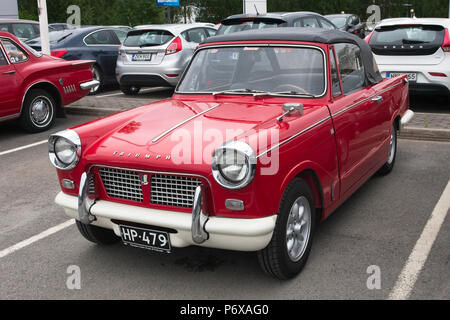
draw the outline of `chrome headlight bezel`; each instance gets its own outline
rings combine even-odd
[[[49,148],[49,157],[51,162],[57,169],[64,170],[70,170],[76,167],[80,160],[81,154],[81,140],[78,134],[74,130],[66,129],[68,130],[61,131],[51,135],[48,142]],[[66,163],[60,160],[57,155],[56,144],[60,139],[63,139],[70,144],[71,144],[74,150],[74,160],[70,163]]]
[[[211,166],[214,179],[222,186],[228,189],[235,190],[244,188],[252,182],[256,173],[257,160],[253,149],[248,144],[242,141],[230,141],[215,150],[213,154]],[[221,167],[222,165],[222,160],[229,151],[237,154],[243,158],[244,164],[247,168],[245,175],[240,180],[234,181],[225,176]]]

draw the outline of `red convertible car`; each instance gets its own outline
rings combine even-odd
[[[18,119],[22,127],[29,132],[38,132],[46,130],[51,127],[57,114],[63,114],[63,106],[78,100],[87,95],[92,87],[99,83],[93,80],[91,68],[94,61],[66,61],[38,53],[10,33],[0,31],[0,122],[14,119]]]
[[[257,251],[261,266],[269,275],[282,279],[292,278],[300,272],[307,260],[318,223],[326,218],[367,180],[376,173],[387,174],[393,169],[397,150],[397,132],[414,115],[409,109],[408,82],[405,76],[382,80],[369,47],[363,40],[342,31],[298,28],[285,28],[236,33],[210,38],[200,46],[171,99],[154,103],[54,134],[49,138],[49,157],[57,171],[62,190],[55,200],[76,223],[80,232],[86,239],[99,244],[111,244],[121,239],[127,245],[163,252],[192,245],[242,251]]]

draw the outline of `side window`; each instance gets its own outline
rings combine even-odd
[[[302,23],[301,19],[298,19],[293,22],[293,27],[302,27]]]
[[[0,24],[0,31],[4,31],[9,32],[9,28],[8,24]]]
[[[30,39],[38,36],[39,35],[35,30],[32,24],[14,23],[12,25],[12,33],[19,38],[24,39]]]
[[[8,55],[10,62],[14,64],[16,63],[20,63],[28,60],[28,57],[24,51],[14,43],[10,40],[2,39],[1,41],[5,50],[7,55]]]
[[[0,51],[0,66],[7,65],[8,63],[1,49]]]
[[[215,36],[217,32],[217,30],[208,28],[206,28],[207,33],[209,36],[210,37]]]
[[[320,20],[319,18],[322,28],[325,29],[329,30],[333,30],[335,29],[334,25],[326,20],[321,18]]]
[[[360,49],[357,45],[349,44],[336,44],[335,47],[338,63],[339,70],[341,77],[342,87],[344,95],[349,94],[363,87],[365,83],[365,76],[364,67],[362,61]]]
[[[120,41],[117,38],[114,33],[109,30],[102,30],[95,32],[85,38],[85,43],[88,45],[120,45]]]
[[[197,29],[192,29],[187,31],[186,33],[187,35],[187,39],[189,42],[200,43],[204,41],[207,37],[205,31],[204,32],[203,28],[195,28]]]
[[[334,97],[341,95],[342,93],[341,86],[340,88],[339,76],[336,63],[334,51],[333,49],[330,49],[329,54],[330,52],[330,64],[331,78],[332,84],[331,82],[333,98]]]
[[[307,18],[302,18],[303,26],[304,27],[320,28],[320,26],[316,18],[314,17],[305,17]]]
[[[115,33],[121,44],[122,43],[123,43],[127,36],[127,32],[120,30],[114,30],[113,32]]]

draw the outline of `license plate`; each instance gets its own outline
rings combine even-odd
[[[140,248],[152,250],[154,251],[170,253],[171,251],[171,247],[169,233],[155,230],[120,225],[121,237],[124,244]]]
[[[152,59],[152,54],[148,53],[150,54],[133,54],[132,57],[132,61],[151,61]]]
[[[401,73],[391,72],[387,72],[386,75],[387,78],[392,78],[397,77],[402,75],[407,74],[408,78],[408,80],[413,82],[416,81],[417,81],[417,73]]]

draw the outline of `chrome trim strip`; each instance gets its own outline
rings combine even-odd
[[[3,47],[3,42],[2,44],[1,40],[6,39],[8,38],[2,38],[4,37],[0,38],[0,47],[1,51],[3,54],[5,58],[5,59],[8,63],[8,65],[11,65],[11,61],[10,63],[9,58],[6,53],[6,52]]]
[[[236,44],[234,43],[229,44],[213,45],[206,45],[197,49],[194,54],[195,55],[202,50],[207,49],[234,47],[289,47],[308,48],[318,50],[323,54],[324,70],[324,91],[323,93],[312,98],[311,99],[321,98],[325,96],[328,91],[328,77],[327,79],[328,69],[327,56],[325,52],[321,47],[312,45],[293,44],[263,43],[251,43],[249,40],[249,43]],[[212,92],[182,92],[178,91],[179,84],[183,81],[186,73],[193,61],[193,57],[181,76],[179,82],[176,87],[174,93],[176,94],[197,95],[205,95],[212,94]],[[299,96],[287,95],[283,95],[276,95],[273,97],[283,97],[294,98],[298,99],[299,97],[302,98],[309,99],[304,97]],[[242,95],[242,93],[238,93],[235,95]]]
[[[332,118],[329,116],[325,118],[314,124],[303,130],[288,138],[282,142],[274,146],[260,154],[256,157],[257,159],[264,155],[265,155],[270,152],[277,148],[278,148],[296,138],[302,134],[316,127],[326,121]]]
[[[85,61],[77,62],[72,63],[73,66],[81,65],[86,64],[93,63],[97,62],[94,60],[83,60]]]
[[[17,118],[20,116],[20,113],[15,114],[2,117],[0,117],[0,122],[5,121],[12,119]]]
[[[203,111],[185,120],[169,129],[165,131],[161,134],[153,139],[152,142],[155,143],[162,138],[171,132],[190,121],[196,118],[201,116],[206,113],[222,105],[223,104],[219,103],[210,108]]]
[[[402,82],[400,82],[376,93],[368,97],[349,106],[340,111],[333,114],[332,116],[334,117],[339,115],[350,109],[351,109],[369,100],[394,88],[404,83]]]

